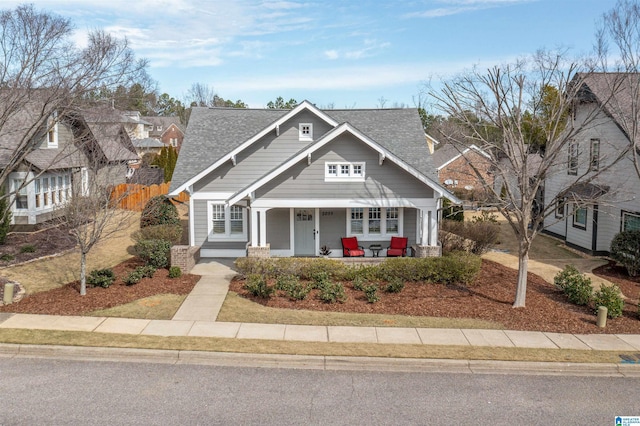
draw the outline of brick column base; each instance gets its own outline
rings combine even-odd
[[[270,258],[270,244],[266,244],[266,246],[248,246],[247,249],[247,257],[252,258]]]
[[[442,255],[441,246],[429,246],[415,245],[412,246],[413,252],[413,256],[419,258],[434,257],[438,257]]]
[[[170,262],[170,266],[178,266],[183,273],[189,273],[200,259],[200,247],[198,246],[176,245],[171,247]]]

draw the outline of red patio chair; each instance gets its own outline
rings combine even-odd
[[[343,249],[343,257],[364,257],[365,253],[364,248],[358,245],[357,237],[345,237],[341,238]]]
[[[407,249],[408,237],[391,237],[390,245],[387,249],[387,257],[402,257],[406,256]]]

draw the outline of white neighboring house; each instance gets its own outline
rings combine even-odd
[[[584,128],[580,135],[566,146],[566,154],[546,176],[545,187],[545,206],[555,205],[555,212],[545,218],[545,233],[561,238],[569,246],[591,254],[602,255],[608,254],[613,237],[620,231],[640,228],[640,182],[629,153],[616,163],[611,165],[631,145],[623,123],[632,117],[632,104],[629,86],[625,79],[638,78],[638,74],[597,73],[581,76],[584,80],[581,98],[575,105],[571,124],[577,128],[596,112],[596,119]],[[612,95],[612,86],[617,88]]]

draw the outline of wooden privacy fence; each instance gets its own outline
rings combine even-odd
[[[135,211],[142,211],[148,200],[155,196],[168,194],[170,182],[157,185],[146,186],[138,184],[127,184],[125,183],[117,185],[112,191],[111,196],[111,200],[115,203],[118,208]],[[176,197],[170,198],[174,201],[179,202],[186,202],[190,199],[187,193],[183,192]]]

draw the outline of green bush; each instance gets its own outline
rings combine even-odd
[[[637,276],[640,271],[640,230],[632,230],[630,231],[624,231],[616,234],[611,243],[610,256],[625,267],[629,275],[633,277]]]
[[[31,244],[27,244],[27,245],[22,246],[20,250],[20,253],[34,253],[36,252],[36,248],[35,246]]]
[[[11,254],[6,253],[1,255],[0,258],[1,261],[5,261],[7,262],[11,261],[15,259],[15,256]]]
[[[156,268],[165,268],[169,263],[169,258],[171,246],[171,242],[164,240],[144,240],[134,244],[134,253],[146,263],[155,267]]]
[[[144,279],[144,271],[139,268],[141,267],[138,267],[123,277],[123,282],[128,286],[134,285],[138,283],[143,277]]]
[[[440,257],[435,257],[423,259],[419,259],[420,261],[418,273],[420,280],[435,283],[439,283],[447,285],[452,284],[469,284],[476,278],[481,266],[481,257],[471,254],[456,252]]]
[[[286,275],[279,276],[276,280],[275,287],[277,290],[281,290],[286,292],[299,283],[299,279],[295,275],[285,274]]]
[[[445,198],[444,197],[442,205],[442,215],[443,219],[453,220],[459,222],[464,222],[464,211],[463,206],[459,205],[453,205],[449,199]]]
[[[591,279],[582,274],[572,265],[567,265],[562,271],[558,272],[554,278],[554,282],[555,286],[563,291],[567,296],[569,301],[577,305],[586,305],[591,301],[593,294]]]
[[[0,192],[0,245],[6,242],[7,235],[10,229],[12,217],[12,213],[9,207],[8,200],[3,189]]]
[[[132,234],[132,239],[136,242],[147,240],[159,239],[169,241],[173,244],[178,244],[181,242],[183,230],[180,224],[163,224],[159,225],[148,226],[140,229]]]
[[[145,206],[141,214],[140,224],[140,228],[144,228],[149,226],[169,224],[170,225],[179,225],[180,223],[179,215],[176,207],[172,204],[170,200],[163,195],[159,195],[151,198]]]
[[[318,271],[314,273],[313,273],[312,277],[313,283],[312,287],[314,288],[321,289],[327,286],[331,285],[331,281],[329,273],[324,271]]]
[[[389,293],[399,293],[404,289],[405,283],[403,279],[396,277],[391,279],[385,287],[385,291]]]
[[[248,276],[244,286],[246,290],[253,295],[259,297],[264,298],[268,298],[272,296],[276,291],[275,287],[268,285],[267,281],[264,276],[256,274],[252,274]]]
[[[346,295],[343,284],[338,282],[339,283],[327,283],[320,288],[319,296],[321,300],[327,303],[334,303],[338,302],[343,303],[346,299]]]
[[[153,278],[154,275],[157,269],[152,265],[147,265],[143,266],[140,266],[135,269],[140,269],[141,273],[142,273],[143,277],[152,278]]]
[[[303,283],[296,281],[290,284],[286,291],[288,297],[293,300],[303,300],[307,297],[311,290],[311,286],[305,283]]]
[[[177,278],[181,276],[182,274],[181,268],[177,266],[171,266],[169,269],[168,277],[174,279],[172,278]]]
[[[364,287],[365,281],[363,277],[358,275],[353,278],[352,283],[354,289],[359,291],[363,291],[364,289]]]
[[[374,303],[379,301],[378,290],[378,286],[374,284],[369,284],[371,285],[366,285],[363,290],[365,294],[366,298],[369,303]]]
[[[88,276],[87,275],[86,282],[90,285],[96,287],[108,288],[115,280],[115,276],[114,272],[110,269],[101,269],[97,270],[92,270]]]
[[[622,316],[624,306],[624,302],[619,287],[614,284],[607,286],[601,286],[599,290],[595,292],[593,299],[596,310],[596,314],[598,306],[604,306],[608,309],[607,316],[610,318],[616,318]]]

